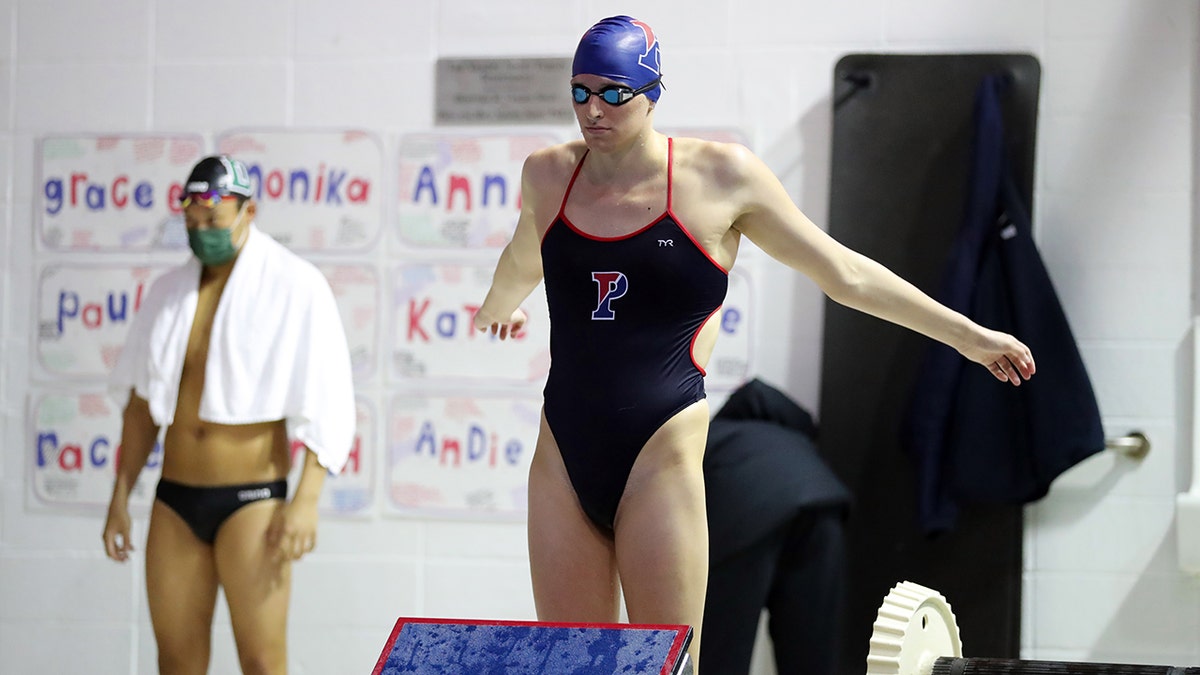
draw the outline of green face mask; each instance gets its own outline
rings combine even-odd
[[[227,263],[237,255],[237,249],[232,242],[232,232],[241,216],[239,212],[239,219],[229,228],[195,229],[188,230],[188,238],[189,246],[197,258],[206,266],[217,266]]]

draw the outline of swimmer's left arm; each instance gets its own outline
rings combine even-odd
[[[800,211],[777,178],[763,162],[741,146],[729,146],[731,193],[738,207],[733,226],[771,256],[810,277],[834,301],[908,328],[953,347],[965,357],[988,368],[997,379],[1017,385],[1035,373],[1033,357],[1027,347],[1012,336],[985,328],[938,302],[879,263],[841,244],[818,227]]]
[[[314,549],[316,542],[316,533],[318,518],[318,502],[327,471],[325,467],[319,463],[316,452],[306,448],[303,465],[295,492],[284,508],[278,510],[268,532],[268,544],[277,548],[279,555],[284,558],[297,560]]]

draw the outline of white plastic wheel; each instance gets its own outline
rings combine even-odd
[[[896,585],[885,598],[874,624],[867,664],[867,675],[929,675],[937,657],[962,657],[962,644],[956,620],[946,599],[939,592],[905,580]]]

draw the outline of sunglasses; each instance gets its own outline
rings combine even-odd
[[[597,91],[593,91],[580,84],[572,84],[571,89],[573,99],[576,104],[584,104],[594,95],[610,105],[615,106],[623,105],[638,95],[651,90],[660,84],[661,78],[656,79],[637,89],[632,89],[626,86],[618,85],[608,85]]]
[[[185,194],[180,200],[181,208],[185,209],[190,205],[195,204],[207,208],[212,208],[225,199],[236,199],[235,195],[225,194],[216,190],[211,190],[206,192]]]

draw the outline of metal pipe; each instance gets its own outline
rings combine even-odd
[[[1150,449],[1150,443],[1148,438],[1138,430],[1121,437],[1112,439],[1106,439],[1105,444],[1106,449],[1113,451],[1135,460],[1141,460],[1147,455]]]

